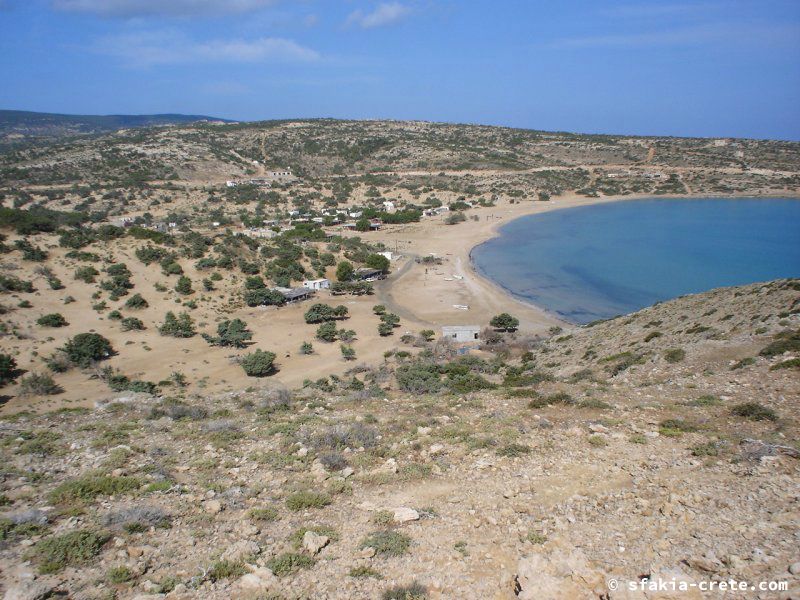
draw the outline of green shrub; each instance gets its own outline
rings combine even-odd
[[[501,331],[515,331],[519,325],[519,320],[508,313],[502,313],[493,317],[490,322],[490,325],[494,328]]]
[[[79,501],[89,501],[101,496],[107,496],[116,495],[133,491],[141,487],[141,482],[137,477],[123,476],[118,477],[98,474],[90,474],[77,479],[66,481],[55,488],[48,497],[51,502],[60,503]]]
[[[194,323],[190,315],[186,312],[182,312],[177,316],[171,311],[167,311],[164,322],[159,328],[159,332],[162,336],[166,336],[180,338],[190,338],[197,334],[194,327]]]
[[[686,355],[685,351],[680,348],[673,348],[675,349],[670,349],[664,352],[664,356],[665,360],[669,363],[676,363],[681,362],[685,359]]]
[[[407,553],[410,547],[412,542],[411,538],[406,535],[396,531],[390,530],[382,530],[371,534],[362,540],[359,545],[359,549],[370,547],[376,550],[376,555],[395,556],[400,556]]]
[[[83,333],[75,336],[66,343],[62,350],[70,361],[74,364],[83,368],[88,367],[95,362],[108,358],[113,355],[114,351],[110,341],[101,335],[94,333]]]
[[[794,358],[792,359],[786,360],[776,364],[770,367],[770,371],[775,371],[785,369],[800,369],[800,358]]]
[[[69,566],[78,566],[86,563],[98,555],[110,537],[106,532],[87,530],[76,530],[61,535],[43,539],[36,543],[31,552],[31,557],[38,562],[40,572],[45,574],[58,572]]]
[[[52,327],[56,328],[66,326],[69,324],[66,320],[64,316],[58,313],[52,313],[50,314],[44,315],[37,320],[37,324],[41,326],[48,327]]]
[[[387,589],[382,596],[382,600],[425,600],[428,598],[427,589],[422,585],[416,582],[408,585],[397,586]]]
[[[27,396],[40,396],[61,394],[64,391],[53,379],[50,375],[46,374],[31,373],[20,381],[20,386],[19,395],[24,397]]]
[[[396,379],[401,390],[407,392],[416,394],[433,393],[440,391],[443,387],[438,366],[434,364],[428,364],[419,362],[403,365],[397,368],[395,374]]]
[[[323,322],[318,328],[316,332],[316,338],[322,341],[328,342],[332,342],[336,340],[337,332],[336,324],[333,322]]]
[[[88,284],[95,283],[96,278],[99,274],[99,272],[95,267],[88,265],[82,266],[76,269],[74,275],[74,279],[77,280],[82,281]]]
[[[251,509],[248,513],[249,518],[254,521],[261,521],[266,522],[273,521],[277,520],[278,516],[278,511],[270,506],[265,508],[257,508]]]
[[[379,572],[372,568],[367,566],[359,566],[351,569],[348,574],[350,577],[357,578],[366,578],[383,579],[383,576]]]
[[[179,293],[183,295],[190,295],[194,293],[192,285],[191,279],[185,276],[181,276],[178,280],[175,286],[175,290]]]
[[[534,397],[528,404],[529,408],[537,409],[556,404],[561,404],[570,405],[575,403],[573,399],[567,392],[559,392],[543,397]]]
[[[109,569],[106,574],[106,580],[113,585],[117,585],[125,583],[133,579],[133,574],[128,567],[121,565]]]
[[[286,504],[289,509],[296,512],[310,508],[323,508],[331,504],[332,500],[328,495],[321,493],[309,491],[301,491],[289,495],[286,499]]]
[[[240,577],[248,572],[243,561],[220,560],[213,564],[207,573],[207,576],[210,581],[215,582],[227,579]]]
[[[687,404],[690,406],[696,406],[700,407],[709,406],[713,406],[721,404],[721,400],[717,397],[712,395],[703,395],[694,400],[689,401]]]
[[[767,420],[774,421],[778,418],[777,413],[771,409],[756,402],[749,402],[736,405],[732,409],[732,414],[757,421]]]
[[[786,352],[795,352],[800,351],[800,330],[794,332],[790,331],[782,332],[773,337],[773,341],[759,352],[760,356],[769,357],[780,355]]]
[[[314,560],[307,555],[294,553],[283,553],[272,558],[267,561],[267,566],[276,576],[281,577],[288,575],[302,569],[309,568],[314,565]]]
[[[133,331],[144,330],[145,326],[142,320],[135,317],[126,317],[121,320],[120,323],[122,331]]]
[[[277,354],[271,352],[258,349],[253,352],[246,355],[241,359],[240,363],[247,376],[264,377],[271,374],[275,371],[274,362]]]
[[[225,320],[218,325],[216,338],[203,333],[203,338],[211,344],[225,347],[246,348],[246,342],[252,338],[252,332],[247,328],[247,324],[242,320],[237,318],[232,320]]]
[[[347,307],[343,306],[332,307],[323,303],[318,303],[311,306],[304,315],[305,322],[309,324],[316,324],[348,317],[348,311]]]
[[[531,448],[525,445],[514,443],[510,443],[504,446],[503,446],[496,451],[499,456],[510,457],[517,457],[525,455],[531,453]]]
[[[0,386],[4,386],[18,378],[20,374],[20,372],[17,367],[17,362],[13,357],[7,354],[0,354]]]
[[[125,303],[125,307],[129,309],[139,309],[148,308],[149,304],[138,292],[128,299]]]

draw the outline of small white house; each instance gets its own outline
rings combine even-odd
[[[256,239],[271,239],[278,235],[274,230],[267,228],[249,228],[251,229],[246,229],[242,232],[245,236]]]
[[[323,279],[309,280],[303,281],[302,285],[306,288],[313,290],[330,289],[330,281],[324,278]]]
[[[396,209],[394,202],[390,201],[384,201],[383,204],[384,210],[389,213],[394,213]]]
[[[480,330],[480,326],[476,325],[460,325],[456,326],[442,326],[442,337],[448,339],[452,340],[458,343],[471,342],[479,339]]]
[[[377,254],[384,257],[388,260],[390,261],[395,260],[396,256],[393,252],[389,251],[385,251],[381,252],[378,252]]]

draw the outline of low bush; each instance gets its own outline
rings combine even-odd
[[[40,572],[45,574],[58,572],[69,566],[78,566],[86,563],[98,555],[110,537],[106,532],[90,530],[76,530],[57,536],[46,538],[39,541],[33,548],[30,555],[38,563]]]
[[[756,402],[748,402],[739,404],[733,407],[731,412],[735,415],[757,421],[767,420],[774,421],[779,417],[775,411]]]
[[[267,561],[267,566],[276,576],[281,577],[291,574],[301,569],[309,568],[314,565],[314,559],[304,554],[292,553],[283,553],[272,558]]]
[[[400,556],[407,553],[410,547],[412,542],[411,538],[404,534],[393,530],[383,530],[371,534],[363,539],[359,545],[359,549],[370,547],[374,549],[377,555],[388,556]]]
[[[286,504],[289,509],[295,512],[311,508],[324,508],[332,503],[331,498],[325,494],[311,491],[301,491],[289,495],[286,499]]]
[[[276,357],[275,353],[258,349],[253,352],[246,355],[241,359],[240,363],[246,375],[256,377],[264,377],[270,375],[275,371],[274,362]]]
[[[48,327],[52,327],[56,328],[66,326],[69,324],[63,315],[59,313],[53,313],[44,315],[37,320],[37,324],[41,326]]]
[[[50,375],[46,374],[31,373],[20,381],[19,395],[23,397],[32,396],[39,396],[56,395],[64,392],[63,388],[56,383]]]

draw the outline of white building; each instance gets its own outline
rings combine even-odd
[[[271,239],[278,235],[278,233],[271,229],[265,228],[250,228],[252,229],[247,229],[242,232],[245,236],[256,239]]]
[[[480,330],[480,326],[476,325],[461,325],[457,326],[442,326],[442,334],[443,338],[450,339],[458,343],[471,342],[479,339]]]
[[[386,258],[390,261],[391,261],[398,257],[393,252],[389,251],[385,251],[383,252],[378,252],[377,254]]]
[[[389,213],[391,213],[395,212],[396,208],[394,202],[390,201],[384,201],[383,204],[384,210]]]
[[[330,289],[330,281],[324,278],[323,279],[309,280],[303,281],[302,286],[309,289],[313,290]]]

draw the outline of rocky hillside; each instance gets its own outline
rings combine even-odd
[[[309,179],[372,173],[419,172],[430,175],[453,171],[466,175],[476,171],[497,170],[510,173],[543,172],[538,176],[578,190],[591,182],[585,170],[589,166],[610,168],[610,176],[594,192],[603,192],[603,188],[624,190],[630,187],[620,182],[631,174],[619,172],[634,167],[693,171],[687,182],[701,189],[734,188],[740,180],[781,187],[796,186],[800,151],[799,143],[758,140],[724,140],[586,135],[470,125],[389,121],[343,121],[322,119],[224,124],[196,124],[167,128],[125,130],[89,139],[62,139],[46,143],[17,144],[0,156],[0,182],[7,185],[124,182],[135,174],[139,181],[210,179],[258,174],[260,168],[253,160],[268,168],[291,167],[296,174]],[[631,189],[649,188],[653,182],[639,172]],[[674,180],[666,191],[680,193]]]
[[[141,115],[72,115],[9,110],[0,110],[0,140],[17,140],[29,138],[53,138],[67,136],[105,133],[122,129],[173,125],[200,122],[226,122],[223,120],[208,116],[171,114]]]
[[[800,396],[800,282],[783,280],[681,298],[617,319],[540,338],[487,331],[484,350],[460,357],[446,344],[417,337],[387,353],[381,365],[356,367],[345,377],[325,378],[296,391],[263,386],[209,397],[175,391],[163,396],[126,392],[93,408],[69,409],[38,415],[22,411],[1,420],[0,559],[6,598],[44,598],[49,594],[80,598],[525,598],[663,598],[657,593],[624,592],[626,584],[644,577],[696,583],[712,581],[785,582],[786,590],[729,593],[728,598],[787,598],[800,596],[800,565],[797,500],[800,495],[797,401]],[[720,597],[693,589],[683,598]]]

